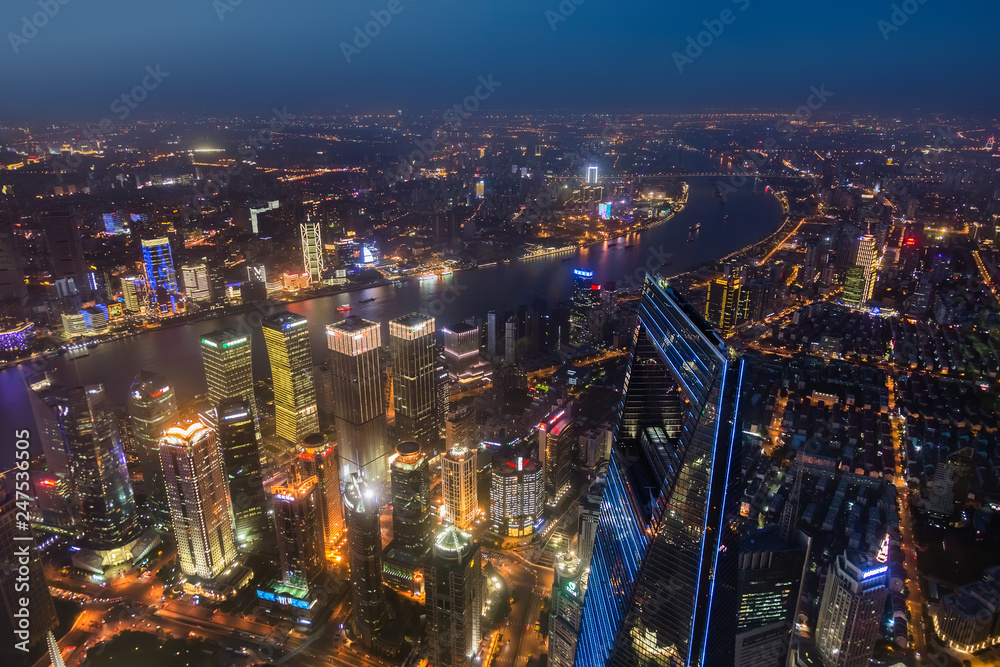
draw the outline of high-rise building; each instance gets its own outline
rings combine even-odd
[[[297,445],[305,436],[319,431],[318,411],[313,370],[313,362],[307,321],[305,317],[287,312],[266,317],[262,322],[263,332],[271,367],[275,409],[276,435],[292,445]]]
[[[217,436],[233,513],[236,543],[242,546],[269,533],[268,519],[265,506],[265,498],[260,451],[256,437],[256,420],[251,403],[244,397],[234,397],[222,401],[217,408]]]
[[[132,428],[132,434],[143,477],[143,486],[151,509],[164,518],[170,517],[165,491],[158,447],[165,430],[178,420],[178,409],[174,391],[166,378],[155,372],[141,370],[133,381],[127,401]]]
[[[412,313],[389,321],[389,338],[392,366],[393,397],[397,435],[402,440],[416,441],[429,450],[438,447],[442,425],[438,423],[437,396],[437,380],[435,370],[436,354],[434,342],[435,318],[416,313]]]
[[[940,461],[934,471],[933,483],[928,492],[928,513],[931,523],[942,526],[948,526],[957,513],[963,506],[968,496],[968,491],[974,475],[973,459],[975,452],[970,446],[959,450],[953,454],[945,461]]]
[[[375,645],[386,621],[386,612],[383,586],[381,553],[382,549],[378,499],[375,491],[359,473],[352,473],[346,480],[344,492],[344,505],[348,536],[350,575],[352,598],[352,622],[361,643],[370,648]]]
[[[22,525],[17,516],[22,513],[14,496],[8,496],[0,489],[0,631],[5,640],[0,646],[0,657],[5,665],[17,665],[28,654],[30,649],[40,642],[58,623],[53,603],[33,534],[29,525]]]
[[[589,570],[600,517],[600,508],[604,489],[603,483],[599,481],[585,493],[580,500],[579,509],[578,535],[577,544],[577,553],[580,559],[582,569]]]
[[[491,361],[499,352],[497,345],[499,340],[498,331],[498,313],[494,310],[490,310],[487,316],[487,344],[486,355]]]
[[[586,183],[589,185],[597,185],[599,181],[599,169],[597,165],[589,165],[587,169],[587,174]]]
[[[146,279],[146,283],[155,300],[158,289],[170,294],[179,292],[169,239],[162,237],[153,239],[145,239],[141,241]]]
[[[582,615],[585,581],[585,568],[582,567],[580,559],[571,553],[561,553],[557,557],[554,569],[554,577],[550,601],[549,632],[549,664],[553,667],[573,667]]]
[[[475,654],[480,644],[481,632],[483,577],[480,546],[471,536],[451,524],[442,528],[435,538],[431,562],[426,571],[426,599],[431,663],[436,666],[466,666]]]
[[[302,248],[304,273],[308,274],[310,283],[322,283],[322,274],[324,267],[323,247],[321,231],[321,225],[319,221],[312,221],[307,215],[307,221],[300,224],[300,233]]]
[[[490,508],[491,530],[502,537],[522,538],[531,536],[543,510],[544,492],[543,471],[541,465],[533,459],[521,456],[496,456],[491,467]]]
[[[77,515],[82,523],[85,539],[89,546],[97,550],[112,550],[125,546],[138,536],[139,528],[135,501],[113,408],[101,384],[71,389],[58,399],[57,413],[66,440],[73,480],[72,486],[77,505]]]
[[[296,462],[303,476],[315,476],[317,480],[316,490],[318,505],[318,519],[321,523],[326,552],[330,551],[344,531],[344,518],[341,494],[340,471],[336,451],[336,446],[320,433],[315,433],[306,436],[303,440]]]
[[[705,318],[712,326],[716,327],[723,337],[727,337],[733,334],[738,326],[747,320],[750,291],[745,283],[743,272],[737,267],[727,264],[723,275],[709,283],[708,293],[705,309]]]
[[[845,276],[845,281],[842,299],[845,305],[856,306],[862,306],[865,302],[865,287],[866,283],[865,272],[861,267],[854,266],[847,269]]]
[[[144,279],[140,276],[126,276],[121,279],[122,291],[125,304],[125,309],[131,313],[139,313],[146,307],[146,291]]]
[[[504,328],[504,363],[511,365],[515,365],[517,361],[517,344],[518,340],[517,329],[517,322],[516,317],[512,316],[507,319]]]
[[[878,260],[876,248],[877,240],[875,236],[871,234],[866,234],[859,239],[855,265],[864,271],[865,283],[863,297],[864,303],[872,298],[876,277]]]
[[[457,447],[470,448],[475,449],[479,443],[475,442],[476,424],[476,410],[470,406],[463,406],[448,414],[445,426],[446,440],[446,448],[451,449]]]
[[[27,286],[25,280],[23,259],[14,229],[14,214],[0,205],[0,303],[11,302],[22,304],[26,301],[28,295]]]
[[[592,313],[600,308],[600,286],[593,283],[593,271],[581,269],[573,270],[574,278],[574,290],[569,318],[569,341],[572,345],[579,346],[586,345],[594,342],[596,333],[590,326]]]
[[[578,443],[572,417],[569,413],[570,408],[559,410],[556,414],[539,424],[538,431],[538,455],[544,471],[546,503],[554,507],[560,502],[570,487],[570,478],[574,456]]]
[[[477,486],[478,482],[477,467],[477,449],[456,445],[440,456],[442,479],[442,497],[441,520],[446,523],[452,523],[462,530],[471,532],[478,510]]]
[[[333,378],[335,417],[338,440],[338,454],[343,478],[353,472],[361,471],[366,483],[378,488],[384,485],[387,479],[390,448],[386,427],[385,400],[385,382],[382,365],[380,326],[376,323],[352,316],[337,324],[327,326],[327,340],[330,351],[330,366]]]
[[[889,581],[888,566],[857,552],[848,552],[838,556],[829,568],[824,587],[816,631],[816,648],[824,667],[864,667],[870,664],[883,616]]]
[[[325,556],[316,490],[317,478],[310,476],[282,485],[274,486],[270,489],[278,547],[282,582],[286,585],[307,591],[323,571]]]
[[[202,338],[201,346],[209,400],[215,408],[225,400],[238,397],[246,399],[256,411],[252,367],[251,340],[249,334],[241,334],[232,329],[225,329],[208,334]]]
[[[395,549],[405,551],[413,562],[417,562],[425,558],[430,548],[432,519],[430,503],[430,475],[427,457],[421,451],[419,443],[411,441],[399,443],[396,448],[396,456],[390,466],[392,501],[393,542]]]
[[[438,428],[437,445],[435,452],[446,439],[446,421],[448,417],[450,406],[450,380],[442,346],[435,346],[435,365],[434,369],[435,377],[435,424]]]
[[[90,293],[91,282],[89,278],[90,270],[85,258],[82,240],[83,233],[79,218],[73,211],[64,211],[45,212],[41,218],[41,225],[46,237],[50,262],[51,262],[54,279],[71,278],[77,290],[86,296]]]
[[[212,300],[212,287],[209,278],[209,273],[207,265],[203,260],[192,264],[184,264],[181,268],[181,274],[184,292],[186,299],[195,301],[208,302]]]
[[[180,570],[186,577],[197,577],[202,580],[211,580],[223,573],[236,556],[233,521],[222,458],[215,435],[209,427],[197,421],[185,421],[168,429],[161,440],[160,451],[167,495],[171,512]]]
[[[608,469],[586,596],[576,665],[686,665],[699,666],[732,664],[737,613],[738,510],[734,486],[739,482],[740,402],[743,364],[712,328],[658,276],[646,276],[622,407],[621,426]],[[643,437],[649,427],[664,432],[673,383],[683,395],[683,430],[665,446],[662,434]]]
[[[444,340],[444,354],[450,377],[454,380],[460,380],[469,377],[472,369],[479,360],[479,328],[464,322],[453,325],[442,329]]]

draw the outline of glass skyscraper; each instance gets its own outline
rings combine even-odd
[[[362,644],[369,648],[375,647],[386,620],[386,612],[383,585],[382,546],[378,496],[359,473],[353,473],[346,480],[344,491],[344,505],[348,536],[350,575],[352,598],[352,622]]]
[[[169,240],[165,238],[141,240],[144,265],[149,292],[155,302],[161,294],[174,294],[178,292],[178,285]]]
[[[646,277],[622,409],[620,429],[609,464],[592,559],[576,661],[581,667],[638,665],[701,666],[732,664],[738,602],[737,590],[738,522],[736,486],[739,482],[740,397],[743,363],[691,307],[683,303],[661,277]],[[675,418],[679,400],[682,422],[675,438],[667,427]]]
[[[306,318],[286,311],[264,319],[262,323],[263,332],[271,367],[275,407],[276,435],[292,445],[297,445],[305,436],[319,431],[318,414],[311,348]]]
[[[434,447],[438,444],[442,425],[438,423],[436,363],[436,354],[434,342],[435,318],[416,313],[412,313],[389,321],[389,339],[393,371],[393,397],[396,423],[398,435],[401,440],[418,442],[425,447]]]
[[[137,375],[132,385],[128,400],[128,410],[132,426],[132,432],[143,477],[143,484],[147,499],[153,510],[162,513],[165,519],[169,513],[164,486],[158,446],[165,430],[176,422],[178,417],[178,408],[173,389],[162,375],[142,369]]]
[[[224,400],[217,408],[217,432],[234,518],[237,544],[241,545],[265,535],[268,531],[260,453],[256,438],[256,421],[251,403],[242,396]]]
[[[242,398],[248,401],[256,414],[256,406],[254,394],[251,341],[249,334],[241,334],[232,329],[227,329],[209,333],[201,341],[202,354],[209,400],[216,409],[223,401],[233,398]],[[259,427],[255,421],[256,438],[260,439]]]

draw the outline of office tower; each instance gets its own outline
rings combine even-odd
[[[178,420],[178,408],[173,388],[163,376],[151,371],[141,370],[133,381],[127,401],[128,411],[132,425],[132,434],[143,477],[143,486],[152,510],[166,518],[169,514],[158,447],[165,430]]]
[[[374,646],[386,620],[382,573],[382,548],[378,496],[359,473],[352,473],[346,480],[344,492],[344,505],[348,536],[350,575],[352,598],[352,622],[362,644],[369,648]]]
[[[184,293],[187,299],[196,301],[209,302],[212,300],[212,288],[209,278],[208,268],[205,262],[201,261],[193,264],[186,264],[181,266],[181,273]]]
[[[269,211],[279,208],[279,201],[277,200],[267,202],[263,207],[257,208],[250,208],[250,231],[255,235],[259,234],[260,228],[258,216]]]
[[[599,481],[586,492],[580,500],[578,529],[577,552],[583,570],[589,570],[600,517],[600,508],[604,490],[603,482]]]
[[[84,536],[88,546],[98,550],[111,550],[124,546],[136,538],[139,532],[135,501],[113,409],[102,385],[72,388],[57,400],[57,413],[65,436],[73,480],[73,491],[77,505],[77,514],[83,526]]]
[[[335,418],[338,437],[338,452],[342,474],[361,471],[366,483],[378,489],[387,481],[388,461],[390,450],[386,428],[385,401],[385,384],[382,367],[380,326],[376,323],[352,316],[340,323],[327,326],[327,340],[330,351],[330,366],[333,378]]]
[[[494,310],[490,310],[487,316],[487,345],[486,354],[487,358],[492,360],[498,353],[498,313]]]
[[[575,451],[578,443],[572,418],[569,412],[571,408],[565,408],[538,425],[538,455],[544,471],[544,484],[546,504],[556,507],[570,487],[570,479]]]
[[[103,222],[105,232],[109,234],[116,235],[128,233],[128,230],[121,214],[121,213],[116,212],[102,214]]]
[[[315,476],[317,480],[316,490],[318,505],[318,519],[321,524],[326,551],[331,551],[344,530],[344,519],[341,495],[340,472],[336,451],[336,446],[319,433],[315,433],[305,436],[296,463],[304,476]]]
[[[934,470],[933,483],[928,491],[928,515],[933,524],[947,527],[966,502],[970,485],[975,474],[973,464],[974,451],[970,446],[956,451],[944,461],[940,461]]]
[[[442,329],[444,340],[444,353],[448,370],[452,379],[461,379],[467,376],[470,370],[479,361],[479,328],[464,322],[459,323]]]
[[[316,492],[317,478],[310,476],[282,485],[272,486],[270,490],[279,553],[281,580],[286,585],[307,591],[324,569],[325,554]]]
[[[741,434],[740,401],[743,364],[709,325],[658,276],[646,276],[626,384],[619,432],[608,469],[588,585],[576,665],[658,665],[679,664],[699,666],[733,664],[737,609],[738,509],[736,505]],[[683,396],[683,430],[663,448],[667,407],[674,382]]]
[[[295,446],[307,435],[318,432],[319,426],[311,349],[307,319],[299,315],[285,312],[266,317],[261,323],[270,363],[274,393],[276,436]]]
[[[596,185],[598,182],[598,178],[599,170],[597,165],[590,165],[587,170],[587,174],[586,183],[589,185]]]
[[[476,449],[478,445],[475,438],[476,430],[476,410],[470,406],[463,406],[449,413],[446,422],[446,448],[451,449],[457,447]]]
[[[335,408],[333,382],[333,376],[328,362],[314,366],[313,372],[314,378],[314,383],[316,390],[318,411],[324,424],[333,424],[335,417]]]
[[[266,267],[262,264],[248,264],[247,267],[248,281],[266,284]]]
[[[121,279],[122,290],[124,301],[125,309],[131,313],[140,313],[145,306],[146,298],[145,284],[143,278],[139,276],[126,276]]]
[[[517,358],[517,344],[518,340],[517,327],[517,320],[512,316],[505,321],[504,350],[504,363],[511,365],[516,364]]]
[[[585,582],[585,570],[582,566],[580,559],[571,553],[562,553],[557,556],[554,571],[554,577],[550,601],[549,630],[549,666],[554,667],[573,667],[576,651],[582,612]]]
[[[256,437],[256,420],[251,403],[242,396],[222,400],[216,409],[218,447],[221,452],[225,477],[233,513],[236,543],[241,546],[266,534],[269,530],[265,507],[265,497],[260,452]]]
[[[14,496],[8,496],[0,489],[0,631],[4,639],[0,647],[0,656],[5,664],[21,664],[14,659],[21,659],[58,624],[54,607],[33,534],[28,524],[17,519],[17,515],[23,513]]]
[[[858,307],[865,303],[865,290],[866,280],[864,270],[860,267],[849,267],[846,273],[842,301],[847,305]]]
[[[491,530],[502,537],[521,538],[531,536],[543,509],[544,492],[543,471],[541,466],[536,460],[519,456],[497,456],[492,463],[491,470],[490,508]]]
[[[877,262],[876,237],[871,234],[866,234],[859,239],[855,266],[861,268],[864,273],[865,280],[862,305],[872,298],[876,276]]]
[[[869,665],[879,633],[888,589],[888,566],[855,552],[847,552],[838,556],[830,566],[825,582],[816,630],[816,648],[824,667],[863,667]]]
[[[240,397],[246,400],[255,408],[252,366],[251,341],[248,334],[240,334],[231,328],[207,334],[201,341],[201,346],[209,400],[215,408],[227,399]]]
[[[41,225],[46,237],[54,279],[71,278],[77,290],[86,296],[90,293],[89,267],[85,258],[82,241],[83,232],[77,215],[70,211],[54,211],[45,213],[41,216]]]
[[[28,294],[23,267],[23,260],[14,228],[14,214],[0,206],[0,303],[11,302],[22,304],[26,301]]]
[[[319,221],[312,221],[307,215],[307,221],[300,224],[300,233],[302,248],[304,273],[308,274],[310,283],[322,283],[322,274],[324,267],[323,247],[321,235],[321,225]]]
[[[437,435],[435,452],[446,439],[446,421],[449,413],[450,403],[450,380],[442,346],[435,346],[435,363],[434,367],[435,381],[435,417],[434,421],[438,431]]]
[[[569,343],[575,346],[580,346],[592,343],[597,332],[592,331],[590,325],[591,313],[600,307],[600,285],[594,285],[592,281],[593,271],[581,269],[573,270],[574,278],[574,290],[569,317]]]
[[[763,667],[780,664],[784,656],[792,626],[805,556],[805,550],[781,540],[776,525],[744,535],[740,542],[739,571],[739,614],[736,639],[736,665],[750,667]]]
[[[723,337],[728,337],[734,333],[737,327],[747,320],[750,291],[746,286],[742,270],[738,267],[726,264],[723,275],[710,282],[708,292],[705,309],[705,318],[712,326],[716,327]]]
[[[393,540],[397,548],[407,551],[414,561],[425,558],[430,547],[431,536],[430,475],[427,457],[421,453],[419,442],[401,442],[396,448],[397,455],[390,466],[392,501]]]
[[[150,293],[155,299],[157,291],[162,289],[169,294],[177,293],[178,288],[175,270],[169,240],[164,237],[141,241],[146,280]]]
[[[435,319],[415,312],[389,321],[389,338],[393,376],[393,397],[397,434],[399,439],[416,441],[429,450],[439,445],[441,426],[438,422],[437,398],[436,353],[434,342]]]
[[[484,587],[480,546],[471,536],[451,524],[442,528],[435,538],[430,566],[426,570],[426,596],[431,664],[438,666],[465,666],[477,651],[481,640],[482,592]]]
[[[440,456],[442,479],[442,499],[441,518],[443,523],[452,523],[462,530],[471,532],[478,509],[477,486],[478,482],[477,465],[477,449],[463,446],[454,446]]]
[[[236,556],[232,514],[222,458],[215,435],[209,427],[197,421],[185,421],[168,429],[161,440],[160,451],[166,490],[171,512],[180,569],[184,575],[210,581],[224,572]]]

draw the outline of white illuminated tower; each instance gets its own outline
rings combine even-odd
[[[596,185],[598,182],[599,173],[598,175],[598,165],[589,165],[587,171],[587,185]]]
[[[324,268],[323,247],[322,242],[321,227],[319,221],[312,221],[307,215],[307,221],[300,224],[300,231],[302,247],[304,272],[308,274],[311,283],[318,283],[322,281],[322,272]]]
[[[870,663],[875,643],[879,636],[879,628],[888,592],[888,566],[855,551],[839,555],[830,567],[824,588],[816,632],[816,646],[824,667],[864,667]]]
[[[442,475],[442,494],[443,504],[441,512],[443,522],[452,523],[461,529],[467,531],[471,531],[478,508],[477,497],[477,450],[459,446],[450,449],[440,458]]]
[[[221,574],[236,557],[233,519],[222,458],[214,433],[209,427],[198,421],[185,421],[167,430],[160,443],[160,452],[166,490],[171,512],[180,568],[184,575],[210,580]]]
[[[482,599],[483,577],[480,546],[470,535],[453,526],[446,526],[436,536],[430,565],[426,570],[426,604],[432,665],[451,666],[467,665],[479,646],[481,638]]]

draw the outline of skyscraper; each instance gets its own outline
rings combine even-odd
[[[279,486],[274,486],[270,489],[279,552],[281,579],[284,584],[307,591],[323,571],[325,556],[322,538],[322,525],[319,519],[318,503],[316,491],[317,477],[311,476]],[[309,596],[296,596],[302,598]]]
[[[577,547],[577,553],[580,559],[582,569],[589,570],[600,517],[600,508],[604,489],[603,483],[599,481],[585,493],[580,500]]]
[[[138,536],[139,528],[135,502],[113,408],[101,384],[71,389],[59,399],[57,412],[65,436],[73,480],[73,489],[77,505],[77,514],[83,526],[85,541],[95,550],[111,550],[123,547]]]
[[[838,556],[830,567],[824,587],[816,631],[816,647],[824,667],[864,667],[870,664],[883,615],[889,580],[888,566],[857,552],[848,552]]]
[[[878,260],[876,248],[877,238],[871,234],[864,234],[859,241],[855,265],[864,271],[865,282],[863,296],[863,301],[862,305],[872,298],[876,276],[877,260]]]
[[[423,560],[429,551],[431,538],[430,475],[427,457],[421,452],[419,443],[410,441],[400,443],[396,448],[397,455],[390,466],[392,501],[393,542],[396,550],[403,550],[414,563]]]
[[[343,322],[327,326],[327,337],[333,381],[335,414],[339,441],[338,452],[341,463],[342,478],[352,472],[361,471],[367,484],[380,488],[387,480],[390,449],[386,428],[385,401],[385,382],[382,371],[380,326],[359,317],[350,317]]]
[[[447,368],[452,379],[468,378],[471,369],[479,360],[479,328],[464,322],[453,325],[442,329],[444,340],[444,351]]]
[[[477,486],[477,450],[457,445],[440,456],[442,477],[442,522],[452,523],[462,530],[471,531],[478,509]]]
[[[522,538],[531,536],[534,532],[534,527],[543,512],[544,492],[543,471],[541,465],[534,459],[516,456],[495,456],[491,470],[490,509],[491,530],[502,537]]]
[[[393,397],[398,438],[417,442],[429,449],[438,445],[441,426],[438,422],[435,367],[436,355],[434,341],[435,319],[415,312],[389,321],[389,337],[393,375]]]
[[[203,260],[195,263],[181,265],[181,273],[184,291],[186,298],[190,300],[205,302],[210,302],[212,298],[212,286],[209,280],[209,273],[207,265]]]
[[[240,334],[231,328],[207,334],[201,341],[201,346],[209,400],[216,407],[227,399],[239,397],[248,400],[256,412],[252,368],[251,340],[248,334]]]
[[[681,301],[660,276],[647,276],[625,389],[619,435],[609,464],[588,584],[576,665],[732,665],[737,611],[736,572],[738,549],[736,493],[741,432],[739,406],[743,364],[696,312]],[[683,430],[665,443],[660,432],[643,438],[648,427],[663,432],[672,383],[683,393]]]
[[[222,457],[217,444],[215,435],[209,427],[197,421],[185,421],[168,429],[161,440],[160,451],[166,490],[171,512],[180,569],[184,575],[210,581],[224,572],[236,555],[233,522]]]
[[[582,614],[585,580],[583,576],[585,571],[579,558],[571,553],[558,554],[554,569],[554,577],[550,600],[549,635],[549,664],[553,667],[573,667]]]
[[[344,491],[344,504],[348,535],[352,605],[352,622],[360,641],[369,649],[374,646],[386,620],[382,573],[382,549],[378,499],[375,490],[357,473],[352,473],[347,479]]]
[[[483,577],[480,546],[469,535],[451,524],[442,528],[435,539],[430,566],[426,570],[426,604],[430,642],[430,661],[435,666],[465,666],[480,644],[481,630]]]
[[[709,283],[708,295],[705,308],[705,318],[712,326],[716,327],[723,337],[727,337],[734,333],[737,326],[747,319],[750,291],[746,285],[741,270],[731,265],[726,264],[723,276],[717,278]]]
[[[14,213],[0,204],[0,303],[9,302],[21,304],[26,301],[28,294],[23,267],[23,262],[14,228]]]
[[[576,447],[578,443],[572,417],[569,413],[569,408],[561,410],[545,421],[539,424],[538,433],[538,456],[544,470],[546,504],[556,506],[570,488],[570,477]]]
[[[266,317],[261,324],[270,362],[274,392],[276,435],[292,445],[297,445],[305,436],[319,431],[319,425],[311,348],[306,317],[286,312]]]
[[[319,516],[327,552],[331,549],[343,532],[344,528],[343,506],[341,496],[340,471],[336,453],[336,446],[329,442],[320,432],[305,436],[296,462],[304,476],[315,476],[317,480],[316,492],[317,496]]]
[[[242,396],[222,400],[217,409],[217,437],[234,518],[235,539],[239,546],[265,535],[268,531],[260,452],[256,436],[256,420],[251,403]]]
[[[320,283],[322,279],[322,273],[324,269],[323,246],[321,235],[321,226],[319,221],[312,221],[307,215],[307,221],[300,224],[300,233],[303,257],[304,273],[308,274],[311,283]]]
[[[492,358],[498,354],[498,313],[494,310],[490,310],[487,316],[487,344],[486,355],[488,359],[492,360]]]
[[[953,518],[966,502],[970,485],[975,474],[973,460],[976,452],[970,447],[965,447],[950,455],[946,461],[940,461],[934,471],[933,484],[928,492],[928,515],[933,525],[948,526]]]
[[[587,174],[586,183],[589,185],[596,185],[599,180],[599,169],[597,165],[589,165],[587,169]]]
[[[71,210],[45,212],[41,218],[41,225],[45,233],[54,279],[72,279],[77,290],[85,295],[90,293],[89,267],[86,262],[82,241],[82,230],[78,216]]]
[[[132,434],[143,477],[143,484],[147,499],[153,510],[167,518],[169,514],[158,447],[165,430],[176,422],[178,417],[178,410],[173,388],[162,375],[149,371],[141,370],[134,380],[127,400],[129,413],[132,425]]]
[[[152,239],[145,239],[141,241],[146,279],[146,283],[154,301],[159,298],[158,292],[162,291],[168,294],[178,293],[178,285],[169,240],[164,237]]]
[[[569,319],[569,342],[573,345],[580,346],[592,343],[597,332],[591,331],[590,321],[592,312],[600,307],[600,285],[593,284],[593,271],[581,269],[573,270],[574,278],[574,291]]]

